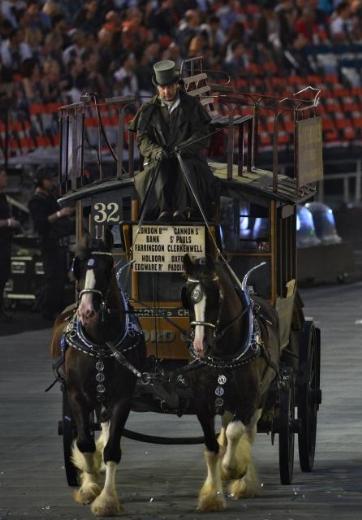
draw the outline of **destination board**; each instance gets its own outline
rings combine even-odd
[[[298,164],[297,162],[298,171],[299,185],[303,186],[307,184],[321,180],[323,177],[323,154],[322,131],[321,117],[314,117],[303,120],[297,121]]]
[[[206,257],[205,246],[205,228],[201,226],[142,225],[141,227],[134,225],[132,229],[133,235],[133,246],[132,250],[133,270],[140,272],[183,272],[183,257],[187,252],[192,259]]]

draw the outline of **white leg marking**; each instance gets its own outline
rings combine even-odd
[[[240,421],[233,421],[227,425],[225,433],[227,441],[226,451],[222,462],[222,466],[224,474],[224,478],[236,478],[241,468],[239,468],[237,453],[237,449],[239,442],[241,438],[244,434],[246,430],[244,424]]]
[[[101,490],[98,484],[98,474],[95,462],[95,453],[82,453],[74,443],[72,451],[72,460],[74,464],[81,472],[80,477],[81,485],[79,489],[75,491],[73,496],[75,501],[82,504],[89,504],[98,496]]]
[[[252,456],[252,445],[255,439],[257,430],[257,423],[262,413],[262,409],[256,411],[249,424],[246,429],[245,433],[241,438],[237,447],[236,455],[238,467],[241,469],[240,473],[244,473],[244,477],[234,480],[231,484],[229,488],[230,495],[235,499],[251,497],[259,495],[261,490]]]
[[[96,455],[98,468],[103,472],[106,469],[103,458],[103,454],[104,448],[107,442],[108,442],[109,434],[110,421],[106,421],[108,422],[101,422],[101,433],[98,438],[96,442]]]
[[[102,491],[92,504],[91,509],[96,516],[115,516],[121,513],[123,509],[119,500],[116,489],[116,479],[117,463],[109,461],[106,464],[106,470],[105,483]]]
[[[201,357],[204,353],[203,345],[204,341],[204,325],[195,325],[195,335],[193,343],[194,348],[197,354]],[[204,295],[199,302],[194,305],[195,319],[197,321],[205,321],[206,298]],[[198,284],[195,289],[196,289],[200,286]]]
[[[217,511],[221,511],[225,509],[225,502],[222,487],[220,465],[220,455],[206,450],[205,453],[205,458],[207,466],[207,477],[199,493],[198,504],[198,510],[204,512]]]

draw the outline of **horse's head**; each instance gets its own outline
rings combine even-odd
[[[110,251],[111,247],[109,243],[99,240],[91,242],[88,239],[81,247],[73,262],[72,271],[77,283],[79,294],[79,300],[77,312],[78,318],[83,326],[87,328],[94,326],[98,323],[100,315],[105,312],[111,284],[114,277],[113,266],[113,258]]]
[[[182,291],[182,299],[184,307],[188,309],[190,314],[191,325],[193,329],[193,348],[196,355],[200,358],[204,357],[207,353],[208,349],[214,345],[220,320],[221,312],[223,301],[223,291],[219,276],[216,270],[216,267],[212,259],[208,258],[204,261],[199,261],[193,262],[187,254],[184,258],[184,269],[187,277],[185,286]]]

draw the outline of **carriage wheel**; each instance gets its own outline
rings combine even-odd
[[[306,321],[302,331],[299,352],[298,396],[298,410],[299,432],[298,439],[300,466],[302,471],[307,472],[311,472],[313,468],[316,442],[317,422],[317,414],[321,401],[320,378],[320,330],[315,327],[312,321]]]
[[[65,388],[63,388],[62,419],[60,423],[59,433],[62,434],[63,438],[64,463],[67,481],[69,486],[76,487],[79,485],[78,478],[78,470],[71,460],[72,445],[76,435],[76,430],[69,404],[67,393]]]
[[[289,368],[286,368],[281,371],[281,376],[279,386],[279,416],[278,420],[279,446],[279,463],[280,479],[281,483],[287,485],[292,483],[294,463],[294,440],[295,418],[295,402],[294,379],[293,371]]]

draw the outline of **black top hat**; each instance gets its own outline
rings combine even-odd
[[[174,61],[170,60],[163,60],[154,64],[153,68],[154,72],[152,79],[153,84],[156,86],[164,86],[169,85],[175,83],[179,81],[179,73],[176,69],[176,65]]]

